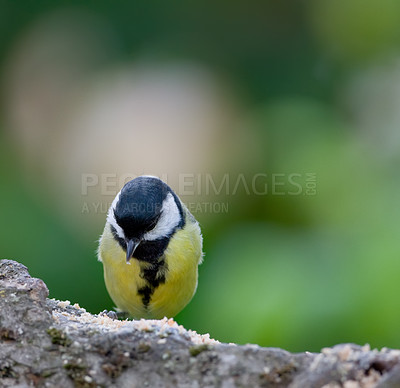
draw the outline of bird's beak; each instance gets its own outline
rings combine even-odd
[[[126,261],[128,264],[133,255],[135,251],[139,244],[140,244],[141,240],[137,239],[131,239],[127,241],[126,257]]]

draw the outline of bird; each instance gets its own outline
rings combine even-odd
[[[103,264],[105,285],[110,296],[119,312],[127,314],[134,319],[153,319],[172,318],[177,314],[189,303],[196,291],[198,280],[198,266],[203,260],[203,240],[199,223],[171,188],[158,177],[144,175],[135,178],[126,183],[113,200],[107,214],[105,227],[99,241],[98,258]]]

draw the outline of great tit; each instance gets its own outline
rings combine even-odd
[[[202,237],[199,224],[171,188],[159,178],[148,176],[140,176],[128,182],[115,197],[109,209],[104,230],[99,242],[98,259],[103,263],[105,284],[109,294],[119,310],[127,313],[135,319],[143,318],[160,319],[164,317],[173,317],[187,305],[196,291],[198,278],[198,266],[202,260]]]

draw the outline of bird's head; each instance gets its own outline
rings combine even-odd
[[[149,176],[141,176],[128,182],[117,195],[112,203],[107,216],[107,221],[111,226],[114,236],[126,252],[126,257],[127,263],[132,258],[136,250],[139,246],[147,241],[153,241],[169,237],[174,233],[176,229],[183,226],[184,220],[182,206],[180,200],[170,187],[158,178]]]

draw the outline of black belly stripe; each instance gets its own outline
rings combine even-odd
[[[168,270],[167,262],[166,264],[165,260],[164,254],[157,262],[152,264],[146,268],[141,268],[140,276],[145,280],[147,284],[143,287],[139,288],[137,292],[141,296],[143,305],[147,308],[151,300],[151,298],[154,292],[159,285],[165,283],[166,278],[166,274]]]

